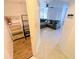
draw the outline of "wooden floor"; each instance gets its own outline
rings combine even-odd
[[[25,38],[19,39],[13,42],[13,59],[27,59],[32,56],[32,52],[31,43],[30,37],[29,36],[26,40]]]

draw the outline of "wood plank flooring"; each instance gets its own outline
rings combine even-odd
[[[31,40],[29,36],[27,39],[24,38],[16,40],[17,41],[13,41],[13,59],[27,59],[32,56],[32,53]]]

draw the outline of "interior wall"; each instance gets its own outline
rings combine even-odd
[[[75,16],[71,17],[67,17],[64,24],[62,32],[61,42],[60,43],[62,47],[63,48],[61,48],[65,55],[67,55],[69,59],[75,59]],[[74,16],[75,12],[75,4],[73,4],[69,5],[68,15],[69,14],[73,14]]]
[[[4,59],[13,59],[13,40],[11,38],[8,28],[7,22],[4,20]]]
[[[25,3],[21,3],[11,2],[6,2],[5,0],[4,9],[4,15],[7,16],[19,16],[23,14],[26,14],[27,10],[26,12],[26,4]]]
[[[37,0],[26,0],[27,12],[28,12],[29,26],[30,27],[31,43],[32,43],[32,51],[33,51],[33,54],[35,56],[37,55],[36,53],[38,49],[35,49],[39,47],[37,44],[38,44],[39,41],[40,41],[40,27],[39,27],[40,26],[39,9],[38,5],[39,5],[37,2],[38,2]],[[37,45],[37,46],[36,46]]]
[[[17,17],[18,19],[18,23],[19,21],[22,27],[22,22],[21,15],[27,15],[27,13],[26,4],[24,3],[14,1],[16,2],[13,2],[5,1],[4,4],[5,2],[4,7],[4,16],[6,16]],[[13,19],[15,23],[16,21],[17,23],[17,19]]]

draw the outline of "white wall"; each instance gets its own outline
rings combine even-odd
[[[4,20],[4,58],[7,59],[13,59],[13,40],[11,38],[8,28],[7,22]]]
[[[40,26],[39,28],[40,24],[39,11],[38,5],[39,5],[37,2],[37,0],[26,0],[27,9],[29,22],[30,32],[31,36],[31,40],[33,53],[34,56],[38,54],[36,54],[37,49],[35,49],[39,46],[36,46],[40,39]]]
[[[17,17],[18,19],[18,23],[19,21],[22,27],[22,22],[21,15],[27,15],[27,11],[25,2],[21,3],[22,2],[16,2],[18,1],[13,2],[5,1],[4,8],[4,16],[8,16]],[[17,19],[13,19],[15,23],[16,21],[17,23]]]
[[[26,4],[25,3],[21,3],[11,2],[6,2],[5,0],[4,8],[4,12],[5,14],[3,15],[8,16],[19,16],[23,14],[26,14],[27,13],[26,8]]]
[[[67,18],[69,17],[66,18],[65,23],[63,27],[62,34],[62,39],[61,37],[62,41],[63,42],[60,42],[62,46],[62,51],[67,55],[69,59],[75,59],[75,16],[71,17],[73,18]],[[74,4],[72,4],[69,6],[69,10],[68,13],[70,13],[75,14],[74,10],[75,12],[75,8]]]

